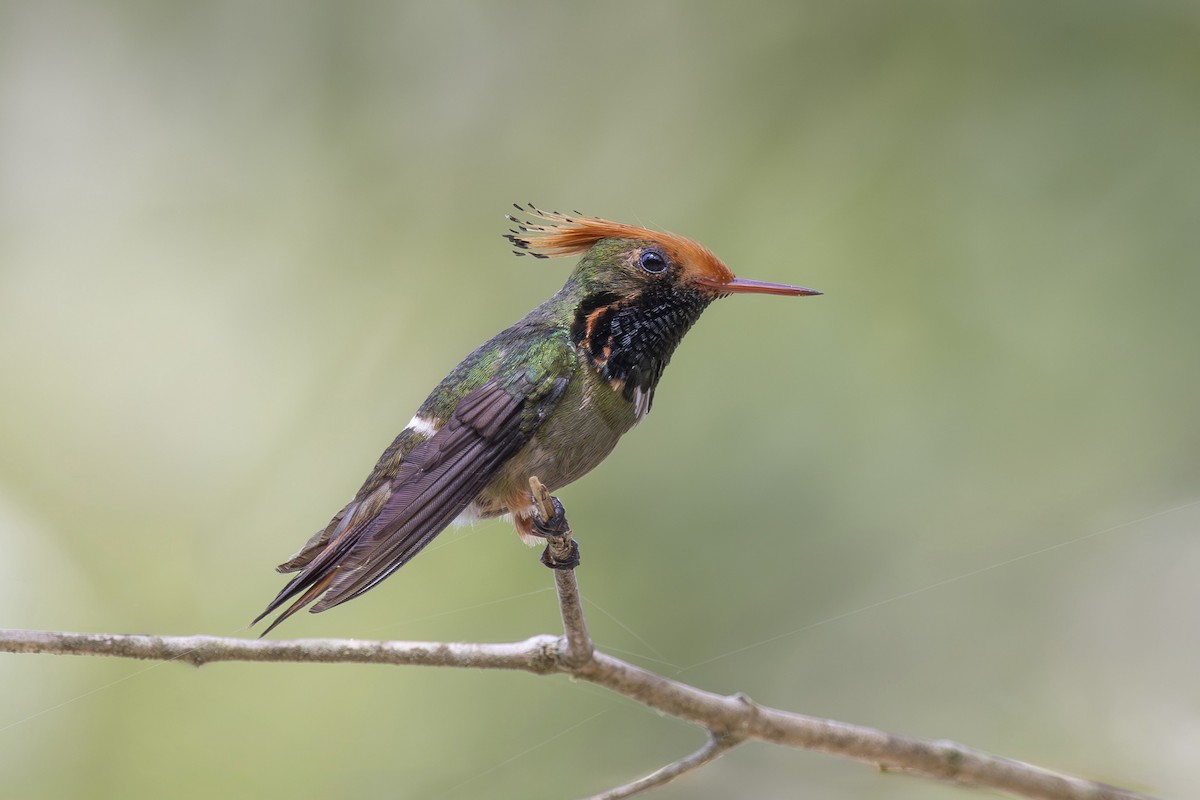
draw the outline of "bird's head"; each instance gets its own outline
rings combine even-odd
[[[531,205],[515,206],[530,218],[507,217],[516,225],[504,236],[516,247],[515,254],[542,257],[583,255],[571,279],[583,283],[588,293],[600,291],[628,301],[640,296],[675,293],[696,294],[708,301],[736,293],[752,293],[791,296],[818,295],[822,292],[803,287],[737,278],[716,255],[703,245],[679,235],[573,213],[546,212]]]

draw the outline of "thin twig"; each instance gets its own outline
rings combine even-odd
[[[554,569],[555,580],[565,635],[565,661],[573,666],[582,666],[592,658],[594,647],[588,631],[574,569]],[[542,520],[550,520],[556,514],[549,489],[535,476],[531,476],[529,482],[532,494]],[[547,545],[556,561],[565,561],[570,557],[572,534],[569,528],[563,535],[548,538]]]
[[[731,737],[724,737],[710,733],[705,745],[695,752],[668,765],[643,778],[598,794],[593,795],[586,800],[620,800],[665,784],[686,773],[704,766],[739,744],[742,740]]]

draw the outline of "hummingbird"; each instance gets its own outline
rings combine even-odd
[[[370,590],[414,557],[452,522],[510,515],[519,536],[529,545],[565,529],[561,503],[554,502],[557,521],[539,518],[528,479],[535,475],[552,491],[571,483],[599,465],[625,433],[650,413],[657,385],[677,345],[712,301],[734,294],[820,295],[805,287],[740,279],[708,248],[682,236],[581,214],[544,211],[530,204],[514,206],[524,217],[506,216],[514,226],[505,236],[517,255],[581,257],[561,290],[468,355],[437,386],[382,455],[355,497],[277,571],[295,574],[252,625],[291,601],[262,635],[312,602],[311,613],[328,610]],[[550,566],[574,568],[578,552],[571,563]]]

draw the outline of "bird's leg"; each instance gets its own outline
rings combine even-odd
[[[535,486],[532,481],[534,513],[529,533],[547,539],[547,545],[541,556],[541,562],[549,568],[561,570],[572,570],[580,564],[579,546],[572,537],[570,527],[565,515],[564,506],[557,497],[550,496],[548,490],[539,481]]]

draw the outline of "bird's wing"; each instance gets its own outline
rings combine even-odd
[[[505,384],[493,380],[469,392],[456,407],[445,426],[410,451],[392,477],[344,511],[320,552],[313,555],[301,571],[288,583],[255,622],[300,595],[262,634],[324,593],[312,611],[319,612],[363,594],[412,558],[469,505],[505,462],[524,446],[553,408],[569,381],[565,377],[531,376],[527,370]]]

